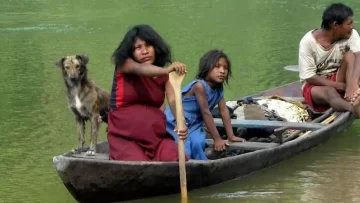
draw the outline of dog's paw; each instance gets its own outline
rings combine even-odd
[[[93,150],[89,150],[86,152],[86,156],[95,156],[95,151]]]
[[[77,147],[71,150],[71,152],[75,154],[80,154],[82,151],[82,147]]]
[[[102,117],[100,115],[98,118],[98,123],[102,123],[103,121]]]

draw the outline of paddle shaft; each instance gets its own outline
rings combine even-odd
[[[184,115],[183,110],[182,102],[181,87],[181,81],[183,77],[177,77],[175,72],[173,72],[169,74],[169,80],[173,87],[175,96],[176,116],[176,125],[178,130],[180,129],[184,129],[185,125]],[[179,163],[180,183],[182,200],[186,200],[187,202],[187,187],[186,174],[185,159],[184,140],[178,139],[178,143]]]
[[[185,163],[185,155],[184,144],[184,140],[179,139],[178,142],[179,163],[180,181],[180,182],[182,198],[187,198],[186,172]],[[176,91],[174,87],[175,92],[176,106],[176,121],[177,129],[183,129],[185,124],[184,120],[182,102],[181,96],[181,92],[180,91]],[[180,104],[182,105],[177,105]]]

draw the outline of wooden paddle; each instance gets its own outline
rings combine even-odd
[[[185,123],[183,109],[182,103],[181,86],[182,81],[185,75],[179,75],[175,72],[171,72],[170,74],[169,72],[169,80],[174,90],[175,97],[176,113],[176,123],[177,129],[182,129],[185,127]],[[181,190],[182,202],[187,201],[187,187],[185,162],[185,158],[184,141],[179,139],[178,139],[178,144],[179,162],[180,184]]]

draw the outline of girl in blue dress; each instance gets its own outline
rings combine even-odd
[[[217,131],[211,111],[217,104],[220,111],[220,115],[223,121],[227,136],[229,141],[236,142],[246,141],[244,139],[237,137],[233,134],[229,112],[224,101],[224,93],[223,84],[224,82],[228,83],[228,79],[231,74],[231,64],[227,55],[223,52],[219,50],[211,50],[203,55],[200,60],[199,69],[196,79],[184,87],[182,91],[182,98],[184,113],[184,115],[188,129],[188,136],[185,142],[185,151],[189,158],[200,160],[206,160],[208,159],[205,154],[206,142],[206,132],[203,127],[205,125],[209,133],[214,140],[214,149],[217,151],[221,151],[225,150],[228,144],[227,141],[222,139]],[[176,126],[176,121],[174,117],[175,112],[172,112],[168,106],[165,110],[165,114],[167,118],[167,130],[177,142],[178,136],[174,130]]]

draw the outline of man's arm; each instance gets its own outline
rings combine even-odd
[[[346,82],[346,86],[345,97],[349,102],[352,98],[354,93],[358,90],[359,86],[360,72],[360,38],[358,32],[354,29],[350,38],[347,43],[349,47],[352,54],[343,57],[346,57],[346,60],[343,60],[347,63]]]
[[[354,52],[355,57],[354,66],[353,73],[350,75],[354,78],[351,78],[354,80],[354,84],[356,82],[357,85],[359,83],[360,73],[360,51],[355,53]]]
[[[347,78],[349,82],[354,84],[358,85],[360,76],[360,38],[358,32],[355,30],[353,30],[352,34],[348,42],[348,46],[349,46],[351,52],[354,53],[355,57],[354,64],[350,64],[353,65],[353,69],[351,73],[350,75],[349,73],[349,78]]]
[[[318,86],[328,86],[333,87],[339,90],[345,90],[345,85],[346,84],[328,80],[324,77],[317,75],[317,67],[316,67],[314,58],[312,54],[311,46],[309,41],[305,39],[304,39],[300,42],[299,51],[299,77],[307,82],[307,83]]]
[[[324,77],[317,75],[315,75],[310,78],[306,79],[306,82],[313,85],[318,86],[329,86],[334,88],[340,91],[344,91],[346,87],[346,84],[344,83],[337,82],[329,80]]]

